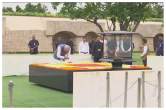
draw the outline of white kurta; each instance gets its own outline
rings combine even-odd
[[[80,42],[79,47],[79,53],[85,53],[89,54],[89,43],[87,42]]]

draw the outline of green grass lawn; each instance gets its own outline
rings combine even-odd
[[[12,79],[15,85],[14,86],[14,107],[72,107],[72,94],[70,93],[66,93],[43,87],[39,86],[29,82],[27,76],[9,76],[7,77],[3,77],[3,107],[8,107],[9,104],[8,99],[8,82]]]
[[[72,94],[70,93],[66,93],[47,88],[40,86],[34,84],[29,82],[27,76],[10,76],[6,77],[3,77],[3,107],[8,107],[9,104],[8,99],[8,82],[12,79],[15,85],[14,88],[14,107],[72,107]],[[142,64],[142,60],[140,58],[140,54],[142,53],[135,53],[137,52],[133,53],[133,58],[136,62],[133,63],[135,64]],[[153,54],[152,52],[151,54]]]
[[[143,63],[142,64],[142,59],[140,58],[141,54],[140,52],[134,52],[133,55],[133,60],[136,61],[132,63],[135,64],[137,64],[140,65],[138,64],[142,65]],[[154,55],[154,52],[150,52],[149,55]]]
[[[137,52],[133,53],[133,60],[136,61],[132,63],[134,64],[143,64],[141,58],[140,57],[141,53],[135,53]]]

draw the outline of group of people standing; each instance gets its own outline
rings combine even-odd
[[[103,56],[103,41],[101,37],[96,37],[98,38],[94,39],[90,42],[88,42],[86,37],[81,38],[84,39],[80,42],[79,47],[79,53],[82,54],[91,54],[94,62],[99,62],[99,58],[100,60]]]
[[[100,60],[103,56],[103,43],[101,37],[97,37],[96,39],[91,41],[92,42],[88,42],[87,38],[85,37],[83,37],[81,42],[79,44],[79,54],[91,54],[93,58],[94,62],[99,62],[99,58]],[[54,53],[54,58],[59,59],[57,60],[61,60],[63,61],[70,58],[71,51],[71,49],[72,51],[71,46],[68,46],[70,45],[63,43],[65,44],[59,44],[57,47],[56,51]]]
[[[163,34],[159,33],[161,34],[157,34],[156,36],[158,39],[156,43],[155,41],[156,46],[155,44],[154,51],[156,56],[164,56],[164,43],[163,36],[164,38]],[[141,47],[142,51],[141,57],[143,62],[144,66],[147,66],[147,56],[149,52],[149,48],[148,43],[146,39],[141,40],[143,41],[143,47]]]
[[[79,44],[79,54],[91,54],[94,62],[100,62],[100,60],[104,55],[105,49],[104,51],[105,42],[102,37],[98,36],[97,38],[93,39],[89,42],[87,39],[87,37],[83,37],[81,42]],[[64,61],[70,59],[71,52],[72,53],[73,53],[73,43],[69,43],[72,44],[72,45],[70,45],[67,43],[60,43],[56,46],[56,50],[54,52],[54,58],[59,60]],[[159,38],[157,44],[156,42],[155,50],[155,54],[158,56],[163,56],[164,54],[164,47],[163,34],[161,34],[157,37]],[[144,65],[146,66],[147,64],[147,56],[149,52],[149,50],[148,43],[146,39],[143,39],[142,42],[143,42],[143,46],[141,46],[141,50],[142,52],[141,57]],[[30,54],[37,54],[38,52],[38,48],[39,44],[38,40],[36,40],[35,36],[32,36],[32,40],[29,41],[28,46],[30,50]]]

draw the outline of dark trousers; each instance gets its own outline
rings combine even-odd
[[[30,54],[37,54],[38,52],[38,48],[30,48]]]
[[[158,56],[163,56],[164,54],[163,53],[165,52],[161,51],[157,51],[156,54]]]
[[[101,62],[99,60],[103,57],[98,57],[94,56],[93,58],[94,62]]]
[[[143,61],[144,66],[147,66],[147,59],[143,59],[142,61]]]

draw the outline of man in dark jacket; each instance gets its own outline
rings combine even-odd
[[[94,42],[93,53],[92,54],[94,62],[99,62],[99,61],[103,56],[103,43],[101,42],[101,38],[99,37],[97,37],[95,44]]]
[[[158,36],[159,39],[157,44],[156,51],[156,55],[159,56],[163,56],[164,54],[164,46],[163,35],[161,34],[162,35]]]
[[[92,54],[93,54],[94,47],[95,41],[95,39],[92,39],[89,43],[89,53]]]
[[[73,45],[74,47],[73,40],[74,39],[70,38],[69,39],[66,44],[70,46],[71,50],[71,54],[75,53],[74,52],[74,48]]]
[[[30,50],[30,54],[37,54],[38,52],[38,48],[39,44],[38,39],[37,41],[34,35],[32,38],[33,39],[29,41],[28,45]]]

